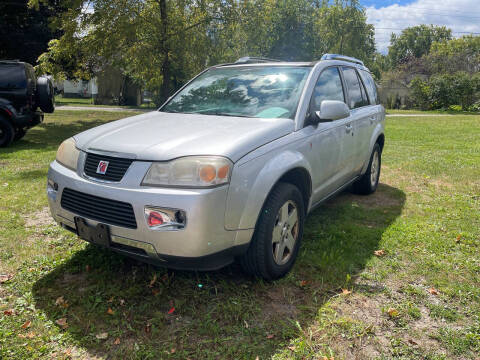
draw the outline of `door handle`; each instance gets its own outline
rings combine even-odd
[[[376,117],[375,116],[371,116],[370,118],[369,116],[370,124],[372,124],[376,121]]]
[[[346,129],[345,127],[346,133],[350,133],[352,130],[352,125],[350,124],[346,124]]]

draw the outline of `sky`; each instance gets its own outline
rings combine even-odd
[[[384,54],[387,52],[391,33],[400,33],[402,29],[415,25],[424,24],[444,25],[451,29],[455,38],[470,33],[480,36],[480,0],[379,0],[360,0],[361,4],[366,8],[367,22],[375,26],[375,35],[377,50]]]

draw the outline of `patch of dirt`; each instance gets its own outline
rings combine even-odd
[[[50,211],[48,207],[46,207],[41,210],[34,213],[29,217],[26,218],[25,222],[25,226],[28,228],[37,228],[55,224],[55,222],[52,217],[50,213]]]
[[[333,206],[339,203],[355,203],[362,207],[373,208],[393,207],[402,205],[402,199],[395,195],[388,189],[388,185],[380,184],[376,192],[370,195],[366,196],[353,194],[348,192],[345,192],[327,202],[326,206]]]
[[[267,318],[285,317],[292,318],[296,317],[299,313],[299,311],[294,303],[298,303],[303,299],[303,295],[300,290],[294,287],[274,286],[267,291],[267,296],[269,301],[266,301],[262,313],[266,315]]]

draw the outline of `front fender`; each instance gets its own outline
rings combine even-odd
[[[251,229],[255,227],[257,219],[266,199],[273,187],[284,174],[293,169],[300,167],[305,169],[311,174],[311,168],[309,163],[301,153],[296,151],[288,150],[280,153],[274,152],[265,154],[240,165],[234,169],[227,199],[225,219],[225,228],[229,230],[246,229]]]

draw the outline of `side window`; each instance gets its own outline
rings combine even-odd
[[[0,64],[0,89],[4,90],[17,89],[21,89],[26,87],[26,75],[23,66],[19,65],[12,64],[12,65],[8,64],[4,65]]]
[[[346,84],[349,97],[349,107],[352,109],[368,105],[368,101],[364,93],[363,87],[360,81],[354,68],[347,67],[343,67],[343,73]]]
[[[371,75],[371,74],[364,70],[359,70],[360,75],[366,87],[366,90],[368,94],[368,96],[370,100],[370,104],[375,105],[373,104],[378,104],[377,90],[376,87],[375,83]]]
[[[312,107],[314,111],[318,111],[320,109],[320,105],[323,100],[334,100],[345,101],[344,97],[343,88],[338,68],[336,67],[331,67],[324,70],[320,75],[315,86],[314,92],[312,98]]]

